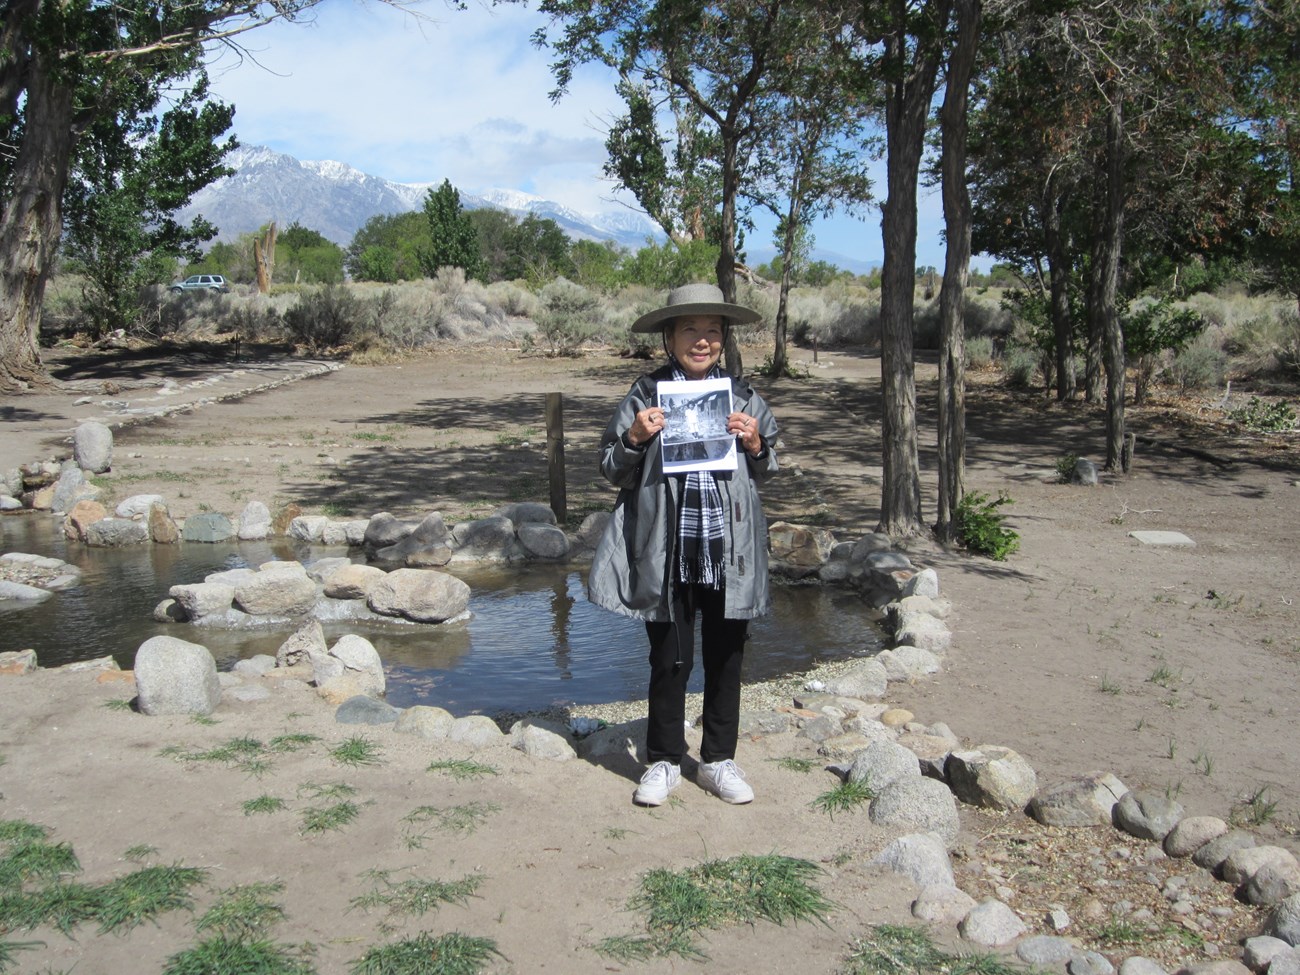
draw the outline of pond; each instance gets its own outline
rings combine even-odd
[[[329,643],[348,632],[370,639],[384,661],[388,684],[387,700],[395,706],[438,705],[456,714],[534,711],[555,704],[593,704],[644,697],[647,644],[643,623],[596,608],[585,597],[586,567],[517,564],[455,572],[472,587],[468,619],[440,625],[354,621],[324,624]],[[34,649],[42,667],[112,655],[123,668],[130,668],[138,645],[154,635],[169,635],[207,646],[222,670],[255,653],[273,654],[291,630],[283,627],[235,631],[153,621],[152,613],[173,584],[198,582],[214,571],[260,564],[271,559],[311,561],[346,554],[344,550],[294,544],[288,540],[226,544],[143,545],[117,549],[93,548],[62,538],[59,519],[41,514],[0,517],[4,551],[54,556],[81,568],[82,584],[25,609],[0,606],[0,650]],[[804,672],[823,661],[874,654],[885,644],[868,604],[857,593],[832,587],[786,584],[773,580],[773,613],[751,624],[743,680],[755,681]],[[696,666],[689,690],[702,690],[703,670]]]

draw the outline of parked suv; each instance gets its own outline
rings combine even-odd
[[[229,287],[223,275],[207,274],[197,274],[187,277],[184,281],[173,283],[168,289],[174,293],[179,293],[192,290],[211,290],[225,293],[229,292]]]

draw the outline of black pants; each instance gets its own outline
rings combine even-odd
[[[694,660],[694,623],[697,611],[701,614],[701,653],[705,672],[701,761],[716,762],[734,758],[738,734],[742,664],[748,621],[724,618],[725,592],[695,585],[676,584],[672,596],[672,623],[646,622],[650,646],[649,718],[647,736],[647,754],[650,762],[667,761],[679,765],[687,750],[684,731],[686,690]]]

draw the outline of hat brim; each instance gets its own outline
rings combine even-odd
[[[679,317],[695,315],[716,315],[728,319],[732,325],[741,325],[750,324],[761,319],[760,313],[746,307],[734,304],[715,302],[698,302],[677,304],[663,307],[647,313],[636,320],[631,329],[635,333],[651,333],[660,331],[672,320]]]

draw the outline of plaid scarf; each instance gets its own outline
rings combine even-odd
[[[715,590],[723,588],[725,580],[725,509],[714,477],[708,471],[693,471],[679,477],[683,480],[678,523],[678,580],[684,584],[699,584]],[[684,382],[687,378],[676,361],[672,359],[673,379]],[[715,363],[706,378],[721,378],[721,372]]]

